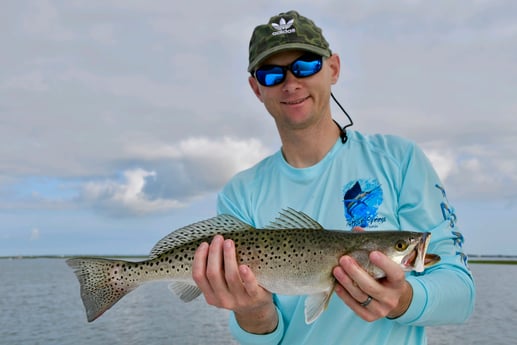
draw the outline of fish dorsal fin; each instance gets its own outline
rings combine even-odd
[[[156,244],[152,249],[150,255],[150,259],[153,259],[175,247],[209,236],[213,236],[217,234],[223,234],[232,232],[249,230],[254,228],[249,225],[230,215],[224,214],[183,227],[172,232],[160,240]]]
[[[317,222],[306,214],[300,211],[297,211],[291,208],[286,209],[282,210],[277,218],[268,225],[266,229],[319,229],[323,230],[323,227]]]

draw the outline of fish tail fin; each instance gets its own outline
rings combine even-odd
[[[137,280],[133,279],[122,279],[120,274],[124,267],[132,263],[120,260],[113,260],[97,258],[73,258],[65,261],[74,271],[80,284],[81,298],[83,302],[87,316],[88,322],[92,322],[99,317],[123,297],[137,287],[141,283]]]

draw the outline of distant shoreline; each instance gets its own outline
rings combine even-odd
[[[112,259],[146,260],[149,257],[145,255],[91,255],[30,255],[8,256],[0,256],[0,260],[3,259],[11,260],[26,259],[66,259],[74,257],[100,257]],[[500,255],[488,256],[483,255],[481,256],[474,255],[469,257],[468,264],[487,264],[510,265],[517,265],[517,256],[504,256]]]
[[[0,256],[0,259],[8,259],[12,260],[17,259],[65,259],[77,257],[91,258],[95,257],[99,258],[116,259],[139,259],[144,260],[150,257],[147,255],[107,255],[99,254],[101,255],[93,254],[81,254],[77,255],[28,255],[6,256]]]
[[[470,264],[498,264],[513,265],[517,265],[517,260],[484,260],[474,259],[467,262]]]

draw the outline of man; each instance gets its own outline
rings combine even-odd
[[[218,197],[218,212],[231,214],[256,227],[263,228],[278,215],[279,211],[288,207],[302,211],[318,221],[324,228],[348,230],[360,227],[365,231],[397,229],[432,232],[429,251],[441,256],[441,262],[420,274],[405,274],[400,267],[380,252],[372,252],[369,259],[386,273],[386,278],[374,280],[350,257],[342,256],[333,271],[337,286],[326,311],[313,323],[307,325],[304,320],[304,296],[285,296],[273,295],[258,285],[253,272],[246,266],[237,264],[234,243],[219,236],[198,248],[193,266],[193,277],[210,305],[233,310],[230,322],[231,333],[244,344],[426,344],[424,326],[462,322],[468,318],[473,308],[475,291],[471,275],[461,251],[462,237],[455,227],[455,215],[446,198],[442,184],[422,151],[411,142],[393,136],[367,135],[343,129],[332,119],[330,106],[331,86],[339,80],[340,57],[332,53],[321,31],[313,22],[293,11],[271,17],[268,24],[256,27],[251,38],[249,50],[249,85],[274,119],[282,142],[282,149],[251,168],[236,175],[224,188]]]

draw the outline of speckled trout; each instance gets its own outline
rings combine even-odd
[[[426,253],[431,233],[402,231],[378,231],[358,232],[327,230],[306,214],[288,208],[282,212],[266,229],[257,229],[230,215],[222,215],[192,224],[174,231],[159,241],[152,249],[148,260],[137,262],[99,258],[80,257],[67,260],[68,265],[74,269],[80,284],[81,296],[89,322],[94,321],[124,296],[142,284],[150,281],[171,280],[170,289],[185,302],[191,301],[201,294],[192,277],[191,268],[195,251],[202,242],[209,242],[217,233],[234,241],[238,262],[249,266],[254,273],[260,285],[273,293],[288,295],[308,295],[305,301],[305,321],[310,323],[317,319],[326,307],[336,284],[332,271],[341,256],[346,254],[354,257],[361,266],[375,278],[383,278],[384,272],[369,262],[370,251],[381,251],[407,271],[413,270],[420,272],[441,259],[436,255]]]

